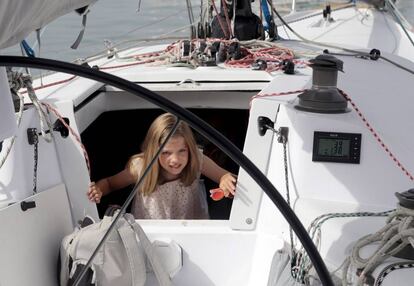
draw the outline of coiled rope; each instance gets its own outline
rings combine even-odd
[[[385,261],[387,258],[396,254],[409,245],[414,248],[414,210],[403,207],[398,205],[397,209],[390,213],[386,221],[386,225],[376,232],[365,236],[359,239],[353,246],[350,256],[346,258],[342,278],[342,285],[348,285],[348,275],[351,268],[362,269],[357,279],[357,285],[362,285],[376,267]],[[377,243],[378,245],[372,255],[367,258],[362,258],[360,255],[360,251],[363,247]]]
[[[358,285],[362,285],[364,278],[369,271],[373,269],[387,257],[398,252],[410,243],[414,248],[414,210],[399,207],[395,210],[380,212],[332,213],[322,215],[313,220],[307,231],[314,241],[316,246],[319,247],[321,242],[321,227],[323,223],[332,218],[361,217],[384,217],[389,216],[387,225],[375,234],[364,237],[357,242],[351,257],[344,261],[343,266],[344,271],[342,279],[343,285],[347,285],[347,275],[350,265],[357,265],[357,268],[365,268],[359,279]],[[376,140],[406,176],[413,180],[411,173],[405,168],[385,144],[349,95],[342,90],[338,89],[344,98],[350,103],[354,110]],[[299,283],[305,283],[310,279],[309,273],[313,266],[302,247],[294,256],[292,260],[292,275]],[[366,245],[380,240],[383,243],[376,254],[367,259],[360,258],[359,254],[359,250]],[[253,100],[259,98],[275,97],[296,94],[306,90],[295,90],[286,92],[263,94],[258,94],[252,97],[250,103],[250,107]],[[397,244],[400,240],[404,242],[400,244]]]
[[[307,230],[310,236],[319,250],[321,243],[321,228],[324,223],[329,220],[335,218],[341,218],[364,217],[385,217],[395,210],[388,210],[390,211],[378,212],[363,212],[341,213],[330,213],[324,214],[314,219],[311,223]],[[302,246],[294,255],[292,259],[292,275],[298,282],[302,283],[306,283],[309,279],[309,273],[313,265]]]

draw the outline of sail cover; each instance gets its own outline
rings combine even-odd
[[[89,5],[97,1],[98,0],[14,0],[0,0],[0,49],[15,45],[27,37],[31,32],[44,26],[53,20],[76,9]]]
[[[76,9],[89,5],[98,0],[0,0],[0,50],[7,47],[15,45],[24,39],[32,32],[44,26],[53,20]],[[0,112],[1,116],[0,125],[0,141],[13,135],[16,129],[16,121],[7,79],[6,71],[4,67],[0,67]]]

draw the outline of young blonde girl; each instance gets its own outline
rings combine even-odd
[[[164,147],[159,157],[158,162],[153,165],[144,179],[134,199],[132,206],[132,212],[136,218],[155,219],[201,219],[208,218],[207,210],[203,206],[199,185],[200,173],[217,183],[226,196],[234,195],[235,190],[236,176],[222,168],[209,158],[201,153],[197,147],[193,134],[190,128],[185,122],[181,121],[176,130]],[[177,119],[171,114],[165,113],[154,120],[149,129],[142,146],[142,153],[132,156],[128,162],[125,169],[113,176],[102,179],[90,185],[87,195],[92,202],[100,203],[101,197],[115,190],[121,189],[136,182],[141,174],[149,164],[159,148],[173,128]]]

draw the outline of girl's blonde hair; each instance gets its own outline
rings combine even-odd
[[[169,113],[165,113],[155,119],[149,128],[141,148],[142,153],[132,156],[127,165],[127,166],[134,175],[138,178],[149,164],[155,155],[161,144],[163,143],[178,119],[173,115]],[[193,133],[187,123],[180,121],[177,128],[172,137],[181,136],[183,137],[188,148],[189,154],[188,162],[187,164],[181,173],[181,182],[186,186],[190,185],[196,179],[200,169],[200,158],[198,149],[194,138]],[[139,191],[146,195],[152,193],[155,189],[157,185],[161,183],[163,179],[160,172],[160,167],[159,162],[151,167],[147,175],[141,185]],[[139,169],[140,174],[138,174],[137,165],[134,164],[137,158],[141,159],[141,165]]]

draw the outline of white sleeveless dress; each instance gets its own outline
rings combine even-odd
[[[188,186],[184,186],[180,179],[168,182],[157,186],[155,190],[149,195],[144,195],[140,192],[137,193],[134,199],[132,207],[132,214],[138,219],[207,219],[209,218],[206,199],[205,190],[202,186],[202,182],[200,182],[200,172],[198,172],[197,178]],[[135,159],[139,161],[134,164],[137,168],[140,168],[141,159]]]

